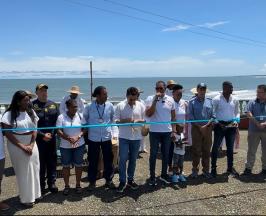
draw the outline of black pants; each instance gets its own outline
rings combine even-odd
[[[44,189],[46,184],[46,174],[47,176],[47,181],[48,187],[55,183],[56,179],[56,167],[57,163],[56,144],[56,138],[54,137],[48,142],[44,141],[41,137],[37,137],[36,141],[38,148],[39,152],[40,168],[40,184],[42,189]]]
[[[234,144],[236,133],[236,129],[235,127],[231,127],[227,128],[216,125],[214,129],[214,141],[211,154],[211,163],[212,169],[216,168],[216,164],[217,160],[219,147],[220,147],[223,139],[225,137],[227,152],[227,167],[229,170],[232,169],[233,165],[233,154]]]
[[[99,157],[100,149],[102,150],[104,165],[104,170],[103,175],[106,180],[107,181],[111,181],[113,177],[114,173],[113,164],[113,160],[112,145],[111,140],[110,140],[103,142],[94,142],[90,140],[88,144],[88,158],[89,162],[88,171],[88,179],[90,183],[95,183],[96,181],[97,172]]]

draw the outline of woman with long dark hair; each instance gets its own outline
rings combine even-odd
[[[15,92],[13,96],[12,102],[7,110],[4,114],[1,121],[4,129],[12,129],[14,130],[5,131],[5,135],[7,138],[7,147],[10,155],[11,161],[15,171],[17,182],[20,200],[21,203],[27,206],[32,207],[34,204],[35,200],[41,197],[41,193],[39,177],[39,171],[40,167],[39,162],[39,156],[38,149],[35,142],[36,136],[37,133],[35,129],[37,125],[38,118],[36,114],[30,107],[30,98],[26,91],[20,91]]]

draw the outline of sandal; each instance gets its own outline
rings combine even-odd
[[[77,194],[81,194],[82,193],[82,189],[81,186],[76,186],[76,192]]]
[[[70,191],[70,187],[69,186],[65,186],[64,191],[63,189],[63,194],[66,195],[68,195]]]

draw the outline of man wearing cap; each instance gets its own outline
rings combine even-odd
[[[67,100],[72,99],[76,100],[76,101],[78,105],[78,111],[81,115],[84,111],[84,104],[85,100],[80,97],[81,94],[84,94],[80,92],[80,90],[79,86],[72,86],[70,90],[66,91],[70,93],[70,95],[65,96],[60,104],[60,114],[65,113],[66,113],[67,109],[66,104],[65,104]]]
[[[46,193],[45,192],[46,178],[47,175],[47,180],[48,188],[50,192],[55,193],[59,191],[55,184],[56,178],[56,164],[57,160],[56,149],[56,138],[55,133],[57,132],[53,129],[44,129],[42,130],[38,130],[36,141],[38,148],[39,152],[40,164],[40,181],[42,194]],[[55,102],[48,100],[48,96],[47,92],[48,86],[45,84],[37,84],[36,89],[37,99],[32,102],[33,108],[39,118],[38,124],[38,128],[41,127],[55,127],[57,118],[59,114],[58,108]]]
[[[197,86],[197,95],[189,101],[189,120],[192,120],[192,127],[191,131],[192,135],[192,167],[193,165],[191,177],[196,179],[198,176],[200,160],[201,158],[203,176],[210,179],[211,175],[209,174],[210,164],[210,151],[212,143],[212,127],[211,118],[213,117],[212,104],[212,100],[205,97],[207,86],[205,83],[199,83]]]
[[[236,177],[239,175],[236,171],[233,166],[233,155],[234,143],[236,135],[236,131],[237,129],[240,116],[239,102],[232,94],[233,90],[233,86],[231,82],[225,81],[222,86],[223,86],[223,92],[215,97],[213,99],[213,114],[215,119],[214,132],[214,139],[211,156],[211,173],[214,178],[217,174],[216,167],[218,152],[218,150],[221,145],[223,139],[225,136],[227,151],[227,173]]]
[[[166,87],[166,91],[165,94],[171,97],[172,97],[172,92],[173,88],[176,83],[174,80],[168,80],[167,83]]]

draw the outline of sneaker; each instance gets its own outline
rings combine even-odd
[[[151,177],[148,182],[149,185],[152,186],[156,186],[157,184],[156,179]]]
[[[227,172],[228,174],[233,176],[234,177],[239,177],[239,173],[235,170],[236,169],[232,167],[232,168],[227,169]]]
[[[190,176],[191,177],[194,179],[196,179],[198,176],[198,172],[194,170],[193,170]]]
[[[75,190],[77,194],[81,194],[82,193],[82,189],[80,185],[77,185]]]
[[[105,187],[111,189],[115,189],[116,187],[114,183],[112,182],[114,181],[108,181],[105,183]]]
[[[6,211],[10,209],[10,206],[2,202],[0,202],[0,211]]]
[[[68,195],[70,191],[70,187],[69,186],[65,186],[64,191],[63,189],[63,193],[66,197]]]
[[[252,170],[247,168],[245,168],[244,173],[243,171],[242,175],[246,175],[247,176],[252,175]]]
[[[96,187],[96,183],[94,182],[92,183],[90,183],[87,189],[89,191],[93,191]]]
[[[57,193],[58,192],[58,188],[54,183],[48,187],[49,191],[52,193]]]
[[[31,203],[21,203],[24,207],[29,208],[34,208],[32,207],[36,204],[33,202],[29,202]]]
[[[134,190],[138,189],[139,188],[138,184],[134,182],[134,180],[130,181],[128,181],[127,186]]]
[[[186,182],[186,180],[185,176],[181,174],[180,176],[179,174],[179,181],[184,182]]]
[[[266,176],[266,170],[265,169],[261,169],[263,170],[258,174]]]
[[[203,171],[202,176],[208,179],[212,177],[212,175],[208,172],[204,172]]]
[[[160,180],[167,184],[171,183],[171,179],[169,175],[167,174],[165,175],[161,175]]]
[[[179,176],[175,174],[173,175],[172,176],[172,183],[178,183],[179,181]]]
[[[212,168],[211,170],[211,174],[212,178],[216,178],[217,177],[217,173],[216,168]]]
[[[125,183],[121,183],[121,181],[117,189],[118,194],[119,193],[123,193],[126,187],[126,184]]]

